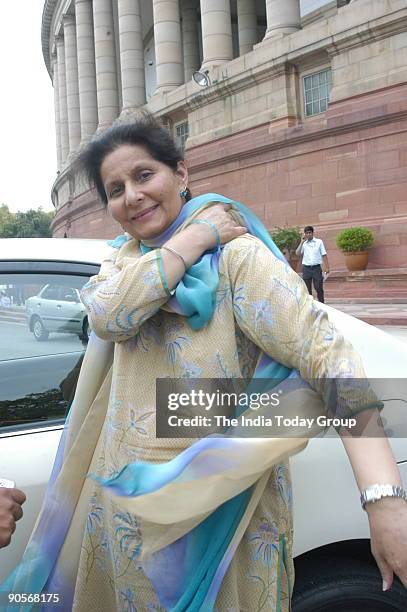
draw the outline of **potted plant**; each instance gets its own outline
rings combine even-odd
[[[301,232],[299,227],[287,227],[281,228],[277,227],[272,231],[271,235],[274,242],[284,255],[292,268],[297,271],[299,257],[294,253],[301,241]]]
[[[336,238],[336,244],[344,252],[346,266],[349,271],[361,271],[366,269],[368,262],[368,249],[370,249],[374,241],[374,236],[373,232],[366,228],[362,227],[351,227],[341,231]]]

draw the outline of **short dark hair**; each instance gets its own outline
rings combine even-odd
[[[314,227],[309,225],[310,226],[306,226],[304,229],[304,233],[308,231],[314,232]]]
[[[76,163],[78,170],[84,173],[90,184],[95,187],[100,198],[106,206],[107,198],[100,173],[101,166],[106,156],[123,145],[135,145],[144,147],[154,159],[166,165],[175,172],[179,161],[183,161],[184,157],[181,150],[176,144],[170,132],[152,115],[144,112],[131,123],[117,123],[99,135],[95,135],[78,156]],[[187,201],[192,196],[188,192]]]

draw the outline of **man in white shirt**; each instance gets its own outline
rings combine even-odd
[[[303,279],[307,287],[309,294],[312,294],[312,282],[316,291],[318,300],[323,303],[324,301],[323,281],[324,279],[321,264],[323,264],[325,274],[329,274],[329,265],[326,250],[322,240],[314,237],[314,228],[311,226],[305,226],[301,243],[296,250],[297,255],[302,256],[303,274]]]

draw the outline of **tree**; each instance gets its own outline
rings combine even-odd
[[[50,226],[55,213],[52,212],[44,212],[41,207],[37,210],[31,209],[25,212],[10,213],[7,206],[3,205],[0,209],[0,237],[4,238],[41,237],[52,237],[52,232]]]
[[[4,204],[3,203],[0,207],[0,236],[4,235],[3,234],[4,228],[7,224],[12,218],[12,213],[10,213],[8,206]]]

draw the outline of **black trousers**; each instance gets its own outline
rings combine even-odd
[[[303,279],[307,287],[309,294],[313,295],[312,294],[312,282],[316,291],[318,301],[324,303],[323,278],[322,269],[320,264],[316,265],[310,266],[303,265]]]

